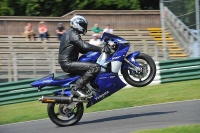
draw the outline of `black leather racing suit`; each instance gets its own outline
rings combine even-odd
[[[60,43],[59,54],[59,58],[58,62],[59,62],[61,67],[64,72],[75,74],[81,73],[85,73],[76,81],[76,85],[75,90],[81,89],[91,80],[99,73],[100,69],[100,65],[96,63],[84,62],[79,62],[78,59],[79,53],[81,53],[83,54],[90,51],[94,51],[96,52],[101,51],[102,48],[90,44],[82,40],[81,37],[77,31],[72,28],[71,28],[64,33]]]

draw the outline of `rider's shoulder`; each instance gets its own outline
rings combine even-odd
[[[71,29],[70,29],[67,31],[71,36],[72,37],[75,39],[80,39],[81,37],[75,30]]]

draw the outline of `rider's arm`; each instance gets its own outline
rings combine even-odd
[[[81,48],[80,52],[83,53],[90,52],[91,51],[98,52],[102,50],[102,48],[97,46],[95,46],[86,42],[81,39],[80,35],[79,35],[74,32],[72,32],[70,39],[70,40],[73,44],[77,45]]]

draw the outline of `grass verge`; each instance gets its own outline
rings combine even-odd
[[[85,109],[85,112],[93,112],[114,109],[137,106],[152,104],[168,102],[187,100],[196,99],[200,99],[200,80],[189,80],[191,81],[177,82],[164,84],[148,86],[140,88],[137,88],[123,89],[109,97],[105,99],[91,107],[87,109]],[[49,117],[47,115],[46,108],[47,104],[43,104],[37,101],[32,101],[34,102],[27,102],[23,103],[0,106],[0,125],[5,124],[25,121],[45,118]]]
[[[160,129],[156,129],[144,130],[133,132],[134,133],[200,133],[200,125],[189,125],[185,126],[175,126],[167,128]]]

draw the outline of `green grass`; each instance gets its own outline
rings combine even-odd
[[[134,133],[200,133],[200,125],[189,125],[185,126],[177,126],[166,128],[160,129],[156,129],[144,130],[133,132]]]
[[[146,86],[147,87],[137,88],[123,89],[109,97],[98,103],[87,109],[86,107],[85,112],[93,112],[113,109],[129,107],[144,105],[160,103],[176,101],[188,100],[195,99],[200,99],[200,80],[189,80],[191,81],[177,82],[158,85]],[[47,104],[43,104],[37,101],[32,101],[34,102],[27,102],[23,103],[0,106],[0,124],[4,124],[18,122],[38,119],[47,118],[46,108]]]

